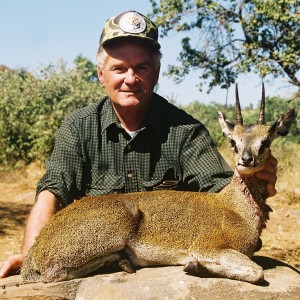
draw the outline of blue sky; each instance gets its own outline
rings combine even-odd
[[[0,0],[0,35],[1,39],[0,56],[0,63],[12,68],[23,67],[32,70],[41,65],[54,64],[60,59],[65,60],[71,66],[75,57],[80,54],[94,61],[100,34],[105,20],[124,11],[132,9],[147,15],[151,10],[151,6],[148,0],[57,0]],[[205,91],[199,92],[196,86],[197,80],[197,74],[190,74],[182,84],[175,84],[172,79],[161,75],[159,83],[159,93],[166,97],[174,97],[177,102],[185,105],[195,99],[206,104],[213,100],[224,104],[226,97],[226,91],[216,88],[208,95]],[[242,76],[238,79],[240,98],[243,106],[253,103],[255,106],[261,95],[261,82],[259,78],[253,75]],[[180,37],[174,33],[160,41],[163,55],[162,66],[162,72],[166,70],[168,64],[176,64],[176,58],[180,51]],[[288,84],[286,79],[278,79],[266,83],[266,95],[270,96],[277,95],[288,97],[297,90]],[[234,103],[234,86],[229,89],[229,102]]]

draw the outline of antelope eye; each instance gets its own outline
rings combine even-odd
[[[238,151],[236,146],[236,142],[234,140],[230,140],[231,147],[234,148],[235,153],[239,152]]]
[[[259,149],[259,155],[263,154],[263,153],[267,147],[268,148],[269,148],[271,143],[269,139],[262,141],[261,145]]]

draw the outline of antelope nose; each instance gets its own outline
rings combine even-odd
[[[244,165],[247,166],[251,165],[254,161],[254,160],[253,156],[248,153],[244,153],[241,158]]]

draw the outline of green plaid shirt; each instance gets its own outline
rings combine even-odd
[[[75,199],[87,195],[96,195],[112,193],[123,193],[139,191],[149,191],[162,188],[171,188],[179,190],[185,190],[217,192],[230,182],[232,176],[232,172],[216,149],[206,128],[198,121],[183,111],[177,108],[158,95],[154,93],[148,114],[145,119],[142,127],[134,138],[130,137],[128,133],[122,128],[114,112],[111,101],[106,97],[100,102],[79,110],[65,120],[57,134],[53,153],[46,163],[46,172],[38,184],[37,193],[43,190],[48,190],[53,193],[66,205],[70,203]]]

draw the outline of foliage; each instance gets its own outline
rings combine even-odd
[[[253,71],[259,74],[263,78],[268,75],[277,76],[288,76],[290,83],[300,87],[300,82],[296,75],[300,68],[300,0],[233,0],[229,1],[211,0],[166,0],[160,1],[150,0],[153,9],[152,16],[162,29],[161,36],[166,36],[169,32],[174,30],[189,35],[182,39],[182,50],[179,55],[180,66],[169,66],[168,74],[172,76],[179,82],[192,70],[201,70],[200,79],[200,90],[203,82],[209,84],[209,91],[214,87],[228,88],[236,79],[239,74]]]
[[[88,81],[94,82],[98,82],[98,77],[97,66],[91,61],[87,59],[81,55],[79,55],[74,59],[74,63],[78,69],[81,69],[84,75],[82,78],[86,79]]]
[[[235,119],[235,106],[229,106],[226,110],[222,105],[213,102],[207,105],[195,101],[184,107],[180,107],[202,122],[208,129],[216,145],[219,147],[227,140],[223,136],[216,116],[218,110],[224,113],[227,119],[234,121]],[[296,119],[298,121],[293,122],[290,132],[288,136],[277,140],[276,142],[284,144],[287,141],[300,144],[300,128],[299,124],[300,110],[300,98],[296,95],[295,97],[288,101],[279,97],[267,97],[266,100],[266,113],[265,111],[266,124],[270,124],[278,119],[285,112],[290,108],[294,108],[297,116]],[[259,103],[257,109],[251,109],[247,108],[242,111],[244,122],[246,124],[255,124],[258,120],[260,105]]]
[[[104,91],[95,79],[96,69],[92,63],[79,55],[75,61],[75,67],[69,70],[62,61],[55,66],[46,66],[33,73],[22,69],[12,70],[0,65],[0,170],[21,163],[27,164],[34,161],[42,162],[50,155],[53,148],[55,135],[64,118],[78,108],[100,100],[104,96]],[[186,106],[180,107],[202,122],[209,130],[218,147],[226,140],[222,136],[216,117],[218,109],[227,115],[227,119],[235,120],[234,106],[230,106],[225,110],[222,105],[214,102],[207,105],[195,101]],[[280,139],[277,143],[283,143],[288,140],[294,143],[300,143],[300,95],[298,94],[288,101],[278,97],[266,98],[266,121],[271,122],[275,120],[291,106],[297,111],[297,121],[293,125],[290,134],[284,139]],[[258,108],[253,110],[249,108],[243,110],[244,123],[255,123],[258,118]]]
[[[81,58],[75,62],[76,67],[70,70],[67,69],[65,63],[61,62],[56,66],[51,66],[43,67],[38,71],[34,73],[30,73],[23,70],[11,70],[7,69],[0,72],[0,164],[3,168],[8,165],[16,163],[20,161],[27,163],[34,161],[42,161],[49,156],[53,148],[55,134],[63,119],[77,108],[99,100],[104,94],[103,90],[99,84],[95,80],[91,80],[90,69],[91,69],[90,62],[86,59]]]

